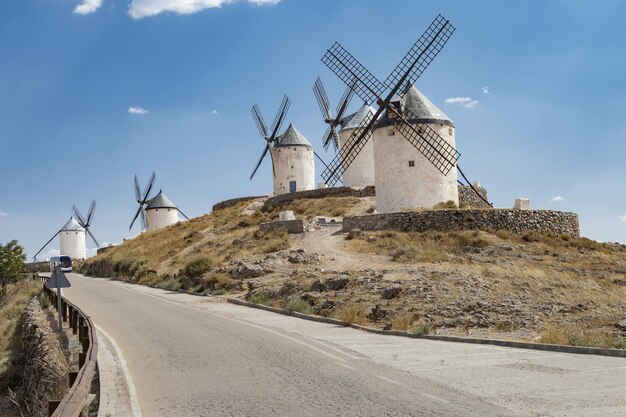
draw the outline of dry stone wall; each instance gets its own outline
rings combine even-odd
[[[432,230],[443,232],[457,230],[507,230],[517,233],[523,233],[529,231],[547,232],[558,234],[565,234],[577,237],[580,235],[579,220],[577,213],[544,210],[489,209],[491,210],[439,210],[389,213],[347,217],[343,218],[343,231],[347,232],[356,228],[369,231],[382,230],[395,230],[411,232],[422,232]]]
[[[263,223],[259,225],[259,231],[269,231],[279,229],[286,229],[288,233],[292,234],[303,233],[312,229],[311,225],[303,219],[295,219],[297,220],[277,221]]]
[[[267,197],[265,196],[249,196],[245,197],[236,198],[225,200],[214,205],[213,204],[212,210],[214,211],[224,209],[228,207],[231,207],[241,202],[246,201]]]
[[[331,197],[369,197],[375,195],[375,190],[373,186],[370,186],[360,189],[345,187],[326,188],[283,194],[269,198],[265,202],[263,206],[263,210],[270,210],[276,207],[281,206],[292,201],[300,199],[319,199]]]
[[[24,371],[23,375],[24,401],[30,411],[29,416],[38,417],[48,417],[48,401],[61,398],[64,390],[69,386],[68,375],[69,368],[65,357],[55,336],[51,333],[47,318],[38,301],[35,297],[29,303],[23,315],[21,332],[22,350],[24,357]]]
[[[473,188],[477,189],[475,193],[470,186],[458,184],[459,206],[469,208],[491,208],[491,206],[481,199],[476,193],[477,191],[485,200],[489,201],[487,195],[487,190],[484,188],[479,186]]]

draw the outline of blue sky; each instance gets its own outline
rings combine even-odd
[[[463,171],[486,187],[495,206],[511,207],[516,197],[529,197],[533,207],[579,212],[583,234],[594,239],[626,242],[626,141],[626,24],[626,3],[621,1],[510,1],[322,0],[241,1],[203,0],[22,0],[0,2],[0,243],[17,238],[31,255],[68,220],[74,202],[85,212],[92,197],[99,202],[92,230],[101,242],[118,242],[129,235],[128,226],[136,208],[131,180],[136,172],[143,184],[153,170],[157,172],[157,185],[189,216],[202,215],[221,199],[271,192],[271,167],[265,162],[252,182],[247,179],[264,145],[248,112],[255,101],[270,121],[285,92],[293,102],[286,121],[294,123],[323,156],[320,139],[325,129],[310,87],[320,74],[334,105],[345,87],[319,60],[336,39],[379,78],[384,79],[438,13],[450,19],[457,29],[447,46],[416,85],[454,120]],[[59,248],[56,239],[48,249]],[[352,110],[360,104],[355,97]]]

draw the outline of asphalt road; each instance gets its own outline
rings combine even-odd
[[[623,415],[626,411],[626,360],[620,359],[388,337],[368,334],[352,329],[305,321],[239,306],[211,303],[205,298],[163,291],[109,280],[85,278],[76,274],[68,274],[73,287],[65,290],[65,295],[89,314],[99,330],[100,366],[108,391],[109,415],[119,416],[147,416],[482,416],[533,415]]]

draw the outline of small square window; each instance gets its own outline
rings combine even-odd
[[[453,134],[453,130],[450,126],[448,130],[449,132],[449,136],[452,136]]]
[[[395,130],[393,129],[389,129],[388,132],[388,136],[394,136],[395,134]]]
[[[413,160],[412,160],[408,161],[409,168],[410,167],[414,167],[415,165],[415,161]]]

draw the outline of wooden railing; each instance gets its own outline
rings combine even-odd
[[[73,334],[78,334],[80,344],[83,351],[78,355],[79,363],[79,371],[69,373],[69,382],[70,388],[62,399],[49,401],[49,417],[79,417],[87,402],[91,389],[92,382],[98,371],[97,366],[97,360],[98,346],[95,328],[90,318],[77,306],[62,298],[61,305],[63,324],[67,323],[72,330]],[[53,307],[58,310],[57,296],[55,292],[44,287],[44,291]]]

